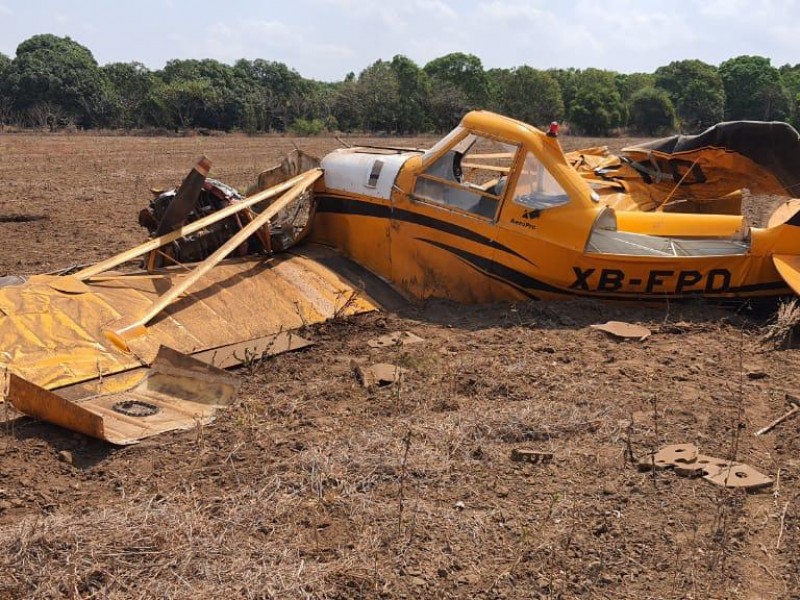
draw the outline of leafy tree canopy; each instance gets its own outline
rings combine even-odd
[[[622,101],[629,104],[635,94],[642,89],[655,86],[655,75],[646,73],[634,73],[628,74],[621,73],[616,74],[615,81],[622,100]]]
[[[417,132],[424,131],[429,125],[429,120],[427,112],[427,105],[430,92],[430,82],[427,74],[411,60],[403,55],[395,55],[390,64],[398,83],[399,102],[398,109],[398,132],[403,133]]]
[[[547,72],[534,69],[528,66],[521,66],[513,69],[494,69],[489,71],[492,93],[492,107],[502,113],[517,119],[533,124],[544,125],[552,121],[563,119],[564,107],[560,86],[555,78]]]
[[[642,133],[668,131],[676,127],[688,132],[696,132],[725,119],[791,119],[800,126],[800,65],[772,67],[768,58],[744,55],[724,62],[719,68],[697,60],[680,60],[658,68],[654,73],[624,73],[595,69],[551,69],[543,71],[527,66],[485,70],[479,57],[459,51],[434,59],[422,68],[407,56],[395,55],[390,61],[378,60],[358,74],[350,72],[339,83],[309,80],[284,63],[263,59],[242,59],[231,65],[212,59],[171,60],[161,70],[151,71],[140,63],[112,63],[99,67],[89,50],[71,39],[43,33],[21,43],[13,60],[0,54],[0,123],[56,127],[72,123],[86,127],[194,127],[249,131],[311,131],[317,128],[412,133],[452,128],[471,109],[488,108],[540,126],[566,117],[575,131],[599,136],[629,125]]]
[[[433,60],[424,66],[424,71],[430,76],[448,82],[463,92],[471,108],[482,108],[486,106],[489,98],[488,79],[480,59],[474,55],[459,52],[446,55]]]
[[[400,85],[397,75],[390,62],[379,60],[360,73],[358,80],[358,96],[364,117],[362,122],[365,128],[375,131],[396,132],[401,108],[400,95]]]
[[[576,82],[577,92],[571,106],[569,118],[572,124],[580,131],[590,135],[606,135],[613,129],[621,126],[625,113],[625,109],[616,86],[615,73],[597,69],[587,69],[578,73]]]
[[[702,131],[723,119],[725,107],[725,90],[719,73],[715,67],[698,60],[673,61],[668,65],[660,67],[655,71],[655,82],[657,87],[666,91],[676,109],[682,129],[688,132]]]
[[[28,110],[40,103],[56,105],[81,124],[91,125],[101,109],[102,97],[101,72],[90,50],[68,37],[61,38],[51,34],[35,35],[18,46],[16,56],[8,69],[6,86],[14,100],[14,107],[18,110]]]
[[[630,124],[634,131],[650,136],[661,135],[667,135],[674,132],[676,125],[676,111],[667,93],[663,90],[652,87],[643,87],[633,94],[631,99],[630,118]]]
[[[764,57],[743,55],[726,61],[720,65],[719,70],[724,86],[727,100],[724,118],[730,120],[750,119],[755,120],[785,120],[789,118],[791,110],[790,98],[783,85],[780,73],[775,67],[771,66],[770,59]]]
[[[11,59],[3,53],[0,53],[0,80],[5,76],[7,72],[11,65]]]

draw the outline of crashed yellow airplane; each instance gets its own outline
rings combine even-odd
[[[177,191],[158,195],[139,219],[152,233],[149,241],[115,257],[66,275],[45,275],[9,281],[0,289],[0,369],[6,369],[6,396],[19,411],[115,443],[131,443],[155,433],[208,421],[235,393],[235,383],[219,369],[308,344],[291,332],[305,325],[380,307],[386,281],[408,298],[442,297],[462,302],[586,297],[630,301],[700,298],[718,302],[771,300],[800,291],[800,216],[791,202],[776,214],[778,222],[766,229],[749,228],[739,213],[740,187],[752,187],[792,197],[800,177],[798,132],[782,124],[722,124],[700,136],[663,140],[613,157],[600,151],[563,154],[555,125],[546,133],[513,119],[478,110],[465,116],[460,125],[428,150],[359,147],[337,150],[319,164],[299,153],[259,177],[257,189],[247,199],[207,176],[209,164],[201,160]],[[143,256],[146,270],[119,272],[114,269]]]

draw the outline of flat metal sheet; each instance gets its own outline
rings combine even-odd
[[[162,344],[185,354],[192,354],[275,335],[332,318],[376,310],[380,304],[360,288],[361,279],[354,280],[338,273],[332,265],[348,263],[335,250],[315,246],[306,253],[306,249],[269,258],[232,260],[217,266],[187,294],[170,307],[148,327],[146,335],[131,341],[132,354],[122,353],[102,333],[111,323],[143,314],[155,299],[183,276],[184,269],[173,269],[157,276],[144,273],[103,275],[86,282],[86,287],[61,284],[65,281],[57,276],[33,276],[23,284],[0,287],[0,370],[5,369],[42,388],[51,390],[82,382],[104,380],[113,375],[150,365]],[[382,287],[371,280],[370,286],[376,290]]]
[[[186,429],[209,423],[214,419],[217,409],[228,405],[235,396],[239,384],[237,379],[228,372],[167,348],[161,348],[152,366],[138,383],[130,389],[91,396],[79,402],[74,402],[12,374],[8,398],[13,406],[25,414],[62,427],[119,445],[133,444],[145,438],[168,431]]]

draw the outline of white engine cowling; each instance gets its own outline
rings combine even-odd
[[[419,152],[360,148],[355,148],[339,149],[329,154],[322,160],[321,165],[324,170],[324,181],[327,189],[386,199],[390,199],[392,188],[398,173],[405,162]]]

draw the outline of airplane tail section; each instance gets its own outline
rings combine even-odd
[[[773,255],[773,262],[780,275],[783,279],[796,294],[800,295],[800,256],[792,255]]]

